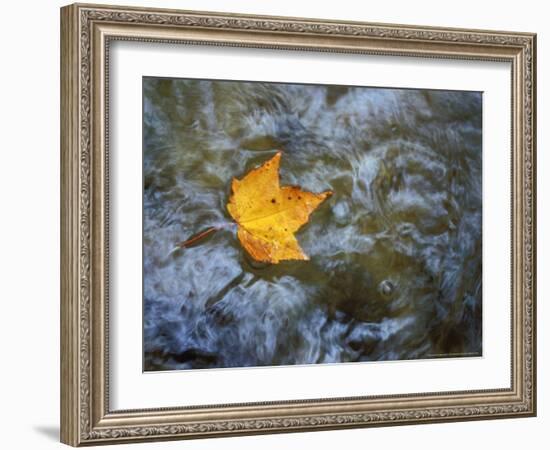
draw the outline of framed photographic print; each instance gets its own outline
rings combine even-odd
[[[61,341],[61,441],[72,446],[143,441],[528,416],[536,415],[535,286],[535,139],[536,35],[528,33],[457,29],[75,4],[61,9],[62,318]]]

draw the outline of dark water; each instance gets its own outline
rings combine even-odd
[[[158,370],[303,364],[481,355],[481,93],[386,89],[144,78],[144,344],[145,370]],[[237,240],[234,227],[224,228],[188,249],[170,254],[175,244],[207,228],[232,221],[226,209],[232,176],[242,177],[248,170],[272,157],[277,149],[282,149],[281,185],[298,185],[311,192],[334,191],[296,235],[310,261],[291,261],[273,265],[253,262]]]

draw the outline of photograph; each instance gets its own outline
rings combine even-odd
[[[143,76],[143,370],[151,371],[349,363],[418,359],[479,357],[483,356],[482,303],[482,92],[469,91],[156,77]]]
[[[483,421],[483,436],[505,436],[488,419],[534,418],[537,414],[537,239],[537,33],[542,23],[527,21],[527,11],[517,26],[483,5],[429,19],[426,9],[404,2],[393,17],[364,10],[362,14],[340,15],[340,4],[322,14],[305,7],[290,14],[227,7],[227,11],[164,8],[144,3],[134,6],[75,4],[60,7],[58,43],[59,64],[59,269],[59,361],[60,441],[75,446],[245,436],[273,434],[397,426],[406,434],[410,425]],[[452,441],[461,448],[484,442],[479,434],[470,441]],[[448,428],[443,426],[438,446],[448,439]],[[35,229],[36,218],[22,224]]]

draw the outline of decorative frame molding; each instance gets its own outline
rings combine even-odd
[[[74,446],[134,441],[317,430],[338,428],[529,416],[536,415],[536,210],[535,126],[536,38],[534,34],[318,20],[76,4],[61,8],[61,381],[61,441]],[[507,389],[262,403],[131,411],[110,411],[108,394],[108,200],[108,73],[109,43],[113,40],[129,40],[353,53],[442,58],[507,61],[512,67],[512,384]]]

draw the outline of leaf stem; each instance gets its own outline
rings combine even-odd
[[[203,239],[217,231],[233,227],[236,227],[237,224],[230,222],[220,222],[192,236],[188,239],[180,242],[176,244],[169,254],[170,256],[177,251],[185,248],[189,248],[197,242]]]
[[[187,248],[189,247],[198,241],[219,230],[221,228],[219,227],[211,227],[199,233],[184,241],[180,242],[175,246],[178,248]]]

